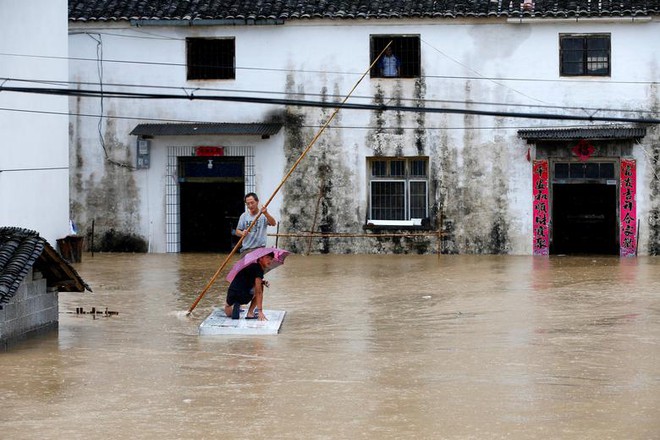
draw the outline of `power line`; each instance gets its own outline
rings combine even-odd
[[[4,111],[24,113],[64,116],[68,116],[96,118],[143,121],[149,121],[173,123],[204,123],[203,121],[195,120],[176,119],[166,118],[140,117],[132,116],[121,116],[71,112],[63,112],[39,110],[34,110],[0,107],[0,111]]]
[[[58,116],[99,118],[119,120],[148,121],[167,123],[195,123],[200,124],[217,122],[215,121],[207,121],[183,119],[162,118],[130,116],[106,115],[75,112],[63,112],[39,110],[34,110],[0,107],[0,111],[17,112],[21,113],[55,115]],[[423,127],[423,131],[450,130],[516,130],[538,128],[538,126],[521,125],[519,126],[491,126],[469,127],[462,126],[458,127]],[[413,130],[420,130],[421,127],[387,127],[363,125],[331,125],[326,128],[332,130],[366,130],[397,131],[402,130],[406,131]],[[543,128],[577,128],[582,126],[560,125],[550,125]],[[307,128],[320,128],[322,125],[304,124],[300,127]]]
[[[12,87],[0,86],[0,91],[49,95],[103,98],[133,99],[174,100],[189,100],[248,103],[255,104],[292,106],[299,107],[332,108],[339,107],[339,103],[335,102],[238,96],[196,95],[192,94],[184,95],[126,92],[79,89]],[[376,111],[384,112],[388,111],[403,112],[453,114],[550,120],[560,120],[637,123],[646,124],[660,124],[660,119],[650,118],[599,116],[594,114],[586,116],[562,114],[492,111],[473,109],[426,107],[410,106],[345,103],[340,105],[342,109]]]
[[[199,87],[190,88],[179,86],[155,85],[146,85],[121,83],[51,80],[43,79],[0,78],[5,82],[18,82],[54,85],[97,86],[102,87],[106,86],[163,90],[182,90],[188,94],[188,89],[194,93],[199,91],[212,92],[244,93],[253,94],[293,96],[308,96],[328,98],[336,98],[340,95],[331,94],[284,92],[264,90],[229,89],[225,88]],[[570,110],[608,112],[657,114],[653,111],[638,109],[603,108],[576,106],[547,105],[507,103],[479,101],[467,101],[432,99],[425,99],[421,100],[413,98],[393,97],[383,97],[383,101],[387,102],[394,101],[402,102],[456,104],[495,106]],[[372,101],[374,96],[355,95],[352,97]]]
[[[8,169],[0,169],[0,173],[3,172],[14,172],[35,171],[50,171],[65,170],[69,170],[69,167],[45,167],[41,168],[30,168]]]

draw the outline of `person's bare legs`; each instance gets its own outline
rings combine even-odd
[[[233,319],[239,319],[240,315],[241,308],[241,304],[236,303],[232,305],[225,304],[224,309],[225,313],[227,317],[231,317]],[[235,317],[233,312],[234,308],[235,304],[238,307],[238,311],[237,312]]]
[[[255,308],[259,308],[259,315],[256,317],[261,321],[267,320],[267,319],[263,310],[263,292],[262,288],[254,289],[254,295],[251,302],[250,302],[248,311],[246,316],[250,318],[254,318],[254,312]]]
[[[254,310],[256,307],[256,303],[253,301],[251,301],[249,305],[249,307],[246,316],[250,318],[254,317]]]

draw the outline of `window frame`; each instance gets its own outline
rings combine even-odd
[[[389,77],[381,75],[378,66],[376,62],[370,71],[370,77],[373,79],[396,79],[417,78],[421,77],[421,36],[418,34],[372,34],[369,36],[370,50],[369,57],[371,65],[391,40],[393,52],[399,59],[401,63],[399,76]]]
[[[420,176],[410,176],[407,182],[408,184],[408,197],[409,199],[407,204],[409,211],[409,216],[411,219],[416,218],[420,218],[424,219],[429,217],[429,188],[428,175],[426,179],[420,179]],[[411,188],[411,183],[421,182],[425,184],[424,191],[424,217],[413,217],[412,212],[413,208],[412,203],[413,198]]]
[[[430,158],[426,156],[394,157],[393,156],[377,156],[373,157],[367,157],[368,202],[367,215],[368,219],[366,224],[377,226],[421,226],[425,218],[428,222],[430,209],[429,204],[429,187],[430,183],[429,174],[429,166]],[[403,219],[391,219],[375,218],[383,216],[376,214],[374,210],[384,208],[374,206],[374,193],[373,184],[379,182],[388,182],[401,183],[403,186]],[[413,199],[412,189],[413,183],[424,183],[424,216],[420,218],[416,217],[412,218],[412,210],[420,208],[411,206]],[[390,164],[395,161],[404,162],[404,172],[402,176],[394,176],[391,174],[392,168]],[[412,175],[412,163],[415,161],[424,161],[424,167],[425,175]],[[374,162],[386,162],[384,167],[387,171],[385,175],[374,175]]]
[[[201,37],[188,37],[185,39],[186,47],[186,77],[187,81],[224,80],[234,80],[236,77],[236,41],[235,37],[223,37],[219,38]],[[202,63],[204,58],[209,55],[221,58],[214,62]],[[231,67],[228,66],[229,62],[221,63],[228,60],[231,56]]]
[[[604,158],[598,158],[597,160],[583,161],[556,159],[551,162],[550,166],[552,183],[565,184],[582,184],[586,183],[615,184],[619,181],[618,166],[616,160]],[[587,167],[598,165],[598,176],[586,176]],[[584,175],[574,175],[574,166],[584,168]],[[565,172],[558,173],[558,165],[565,166]],[[608,172],[610,167],[612,173]],[[607,171],[603,166],[607,166]]]
[[[590,76],[599,77],[611,77],[612,59],[611,33],[595,33],[593,34],[559,34],[559,73],[561,77],[586,77]],[[572,62],[566,59],[570,51],[575,52],[580,52],[582,58],[580,62],[581,72],[575,73],[570,72],[568,68],[569,63],[576,66],[578,63],[574,61]],[[589,49],[589,40],[595,40],[598,39],[607,40],[607,49]],[[582,48],[578,50],[564,49],[564,43],[570,39],[577,40],[582,40]],[[606,61],[590,61],[589,53],[606,51]],[[593,68],[589,68],[591,63],[595,64],[602,63],[606,63],[607,67],[603,73],[596,72]]]
[[[405,221],[409,219],[409,211],[408,207],[409,201],[408,194],[407,181],[403,179],[386,178],[381,178],[377,179],[371,179],[369,183],[369,200],[370,222],[376,221],[399,222]],[[403,188],[403,219],[374,219],[374,211],[373,201],[374,197],[373,190],[373,185],[379,183],[394,183],[401,184]],[[378,208],[381,209],[388,209],[386,208]],[[391,210],[394,208],[388,208]]]

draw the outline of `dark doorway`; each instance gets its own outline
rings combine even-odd
[[[244,209],[244,162],[242,157],[179,157],[179,177],[181,252],[230,252],[235,242],[231,233]]]
[[[619,250],[617,238],[617,232],[616,185],[598,184],[558,184],[554,183],[552,189],[553,194],[552,201],[552,241],[550,249],[550,254],[607,254],[617,255]]]

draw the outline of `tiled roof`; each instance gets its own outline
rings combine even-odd
[[[600,139],[640,139],[646,136],[646,128],[642,127],[613,126],[607,127],[594,127],[578,128],[556,129],[541,129],[521,130],[517,131],[520,138],[530,141],[551,140],[568,140],[589,139],[593,140]]]
[[[523,7],[525,0],[336,0],[247,0],[243,1],[225,0],[69,0],[69,20],[74,21],[188,20],[225,20],[238,22],[281,21],[301,19],[371,19],[414,18],[510,17],[560,18],[577,17],[615,17],[648,16],[660,14],[660,0],[624,0],[620,1],[606,0],[536,0],[528,7]]]
[[[168,124],[139,124],[131,131],[130,135],[155,136],[199,135],[243,135],[270,136],[275,134],[281,129],[282,125],[275,123],[179,123],[177,124],[172,123]]]
[[[56,286],[59,291],[72,291],[81,292],[85,290],[91,291],[90,287],[83,281],[77,273],[44,238],[40,237],[37,232],[25,229],[13,227],[1,227],[0,232],[0,304],[6,303],[12,298],[31,268],[39,270],[46,278],[49,286]]]

